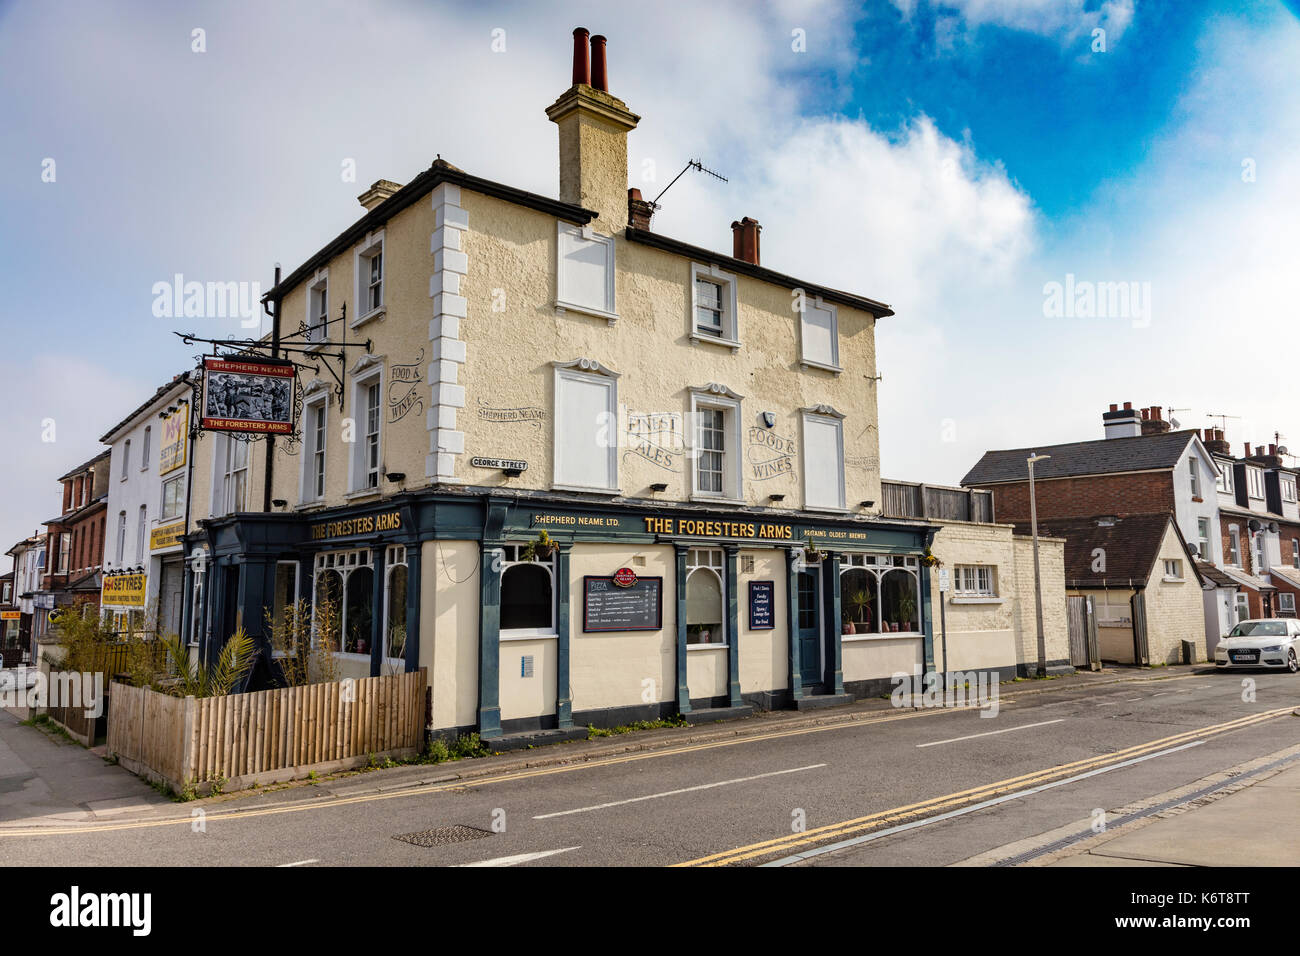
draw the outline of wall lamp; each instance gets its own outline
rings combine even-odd
[[[873,500],[864,500],[860,502],[860,506],[865,509],[869,509],[873,507],[875,503]]]
[[[776,502],[780,502],[784,500],[785,496],[784,494],[770,494],[768,497],[769,501]]]
[[[272,499],[272,505],[277,508],[283,508],[287,506],[287,500],[283,499]]]
[[[668,486],[667,482],[657,482],[650,485],[649,487],[652,492],[659,493],[667,490]]]
[[[523,469],[512,468],[508,469],[503,469],[503,475],[508,478],[516,478],[521,476],[523,472]]]
[[[406,477],[405,473],[397,472],[386,472],[385,477],[389,482],[398,483],[404,481]]]

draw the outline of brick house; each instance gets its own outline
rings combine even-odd
[[[965,487],[993,492],[995,520],[1027,525],[1030,518],[1027,458],[1034,454],[1050,456],[1036,465],[1034,492],[1041,534],[1049,521],[1092,541],[1099,518],[1108,520],[1110,544],[1146,559],[1153,539],[1152,516],[1166,516],[1188,554],[1184,559],[1172,554],[1164,557],[1188,562],[1183,581],[1195,583],[1198,592],[1205,580],[1192,565],[1198,556],[1217,566],[1223,565],[1223,546],[1218,533],[1220,501],[1213,489],[1221,477],[1220,465],[1197,430],[1174,430],[1159,406],[1137,409],[1125,402],[1122,408],[1114,403],[1102,414],[1103,439],[986,452],[961,482]],[[1199,658],[1204,656],[1224,625],[1217,603],[1210,614],[1200,594],[1186,604],[1198,606],[1204,622],[1196,639]],[[1131,568],[1134,592],[1141,590],[1136,583],[1148,581],[1149,561],[1141,569]],[[1162,648],[1158,635],[1150,659],[1160,661]],[[1143,537],[1124,543],[1124,535],[1131,531]],[[1143,660],[1141,651],[1120,656]],[[1119,520],[1144,515],[1147,522]]]
[[[1183,641],[1194,642],[1193,661],[1207,660],[1204,622],[1203,581],[1196,559],[1168,512],[1120,516],[1039,520],[1038,534],[1065,540],[1065,579],[1067,595],[1089,598],[1095,611],[1101,660],[1127,664],[1151,665],[1183,662]],[[1018,533],[1030,531],[1027,522],[1015,526]]]
[[[109,451],[106,450],[59,477],[62,488],[62,510],[58,516],[45,521],[49,544],[49,552],[38,592],[39,602],[46,613],[55,609],[86,603],[98,607],[108,491]]]

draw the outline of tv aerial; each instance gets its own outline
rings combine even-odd
[[[686,165],[660,193],[651,201],[651,205],[657,210],[659,200],[687,171],[693,168],[723,182],[729,182],[727,178],[703,165],[700,159],[690,159]]]

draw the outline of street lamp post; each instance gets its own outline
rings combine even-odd
[[[1037,636],[1037,677],[1042,678],[1047,677],[1045,638],[1043,620],[1039,555],[1034,476],[1034,466],[1036,462],[1047,460],[1052,456],[1044,455],[1032,455],[1026,459],[1028,464],[1034,575],[1035,601]]]

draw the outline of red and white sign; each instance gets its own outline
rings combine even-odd
[[[295,370],[292,363],[263,360],[242,360],[210,358],[204,358],[204,388],[201,428],[207,430],[246,432],[264,434],[289,434],[293,433],[294,382]]]
[[[636,584],[638,579],[636,573],[630,568],[624,567],[617,570],[613,576],[613,583],[617,586],[623,588],[629,588]]]

